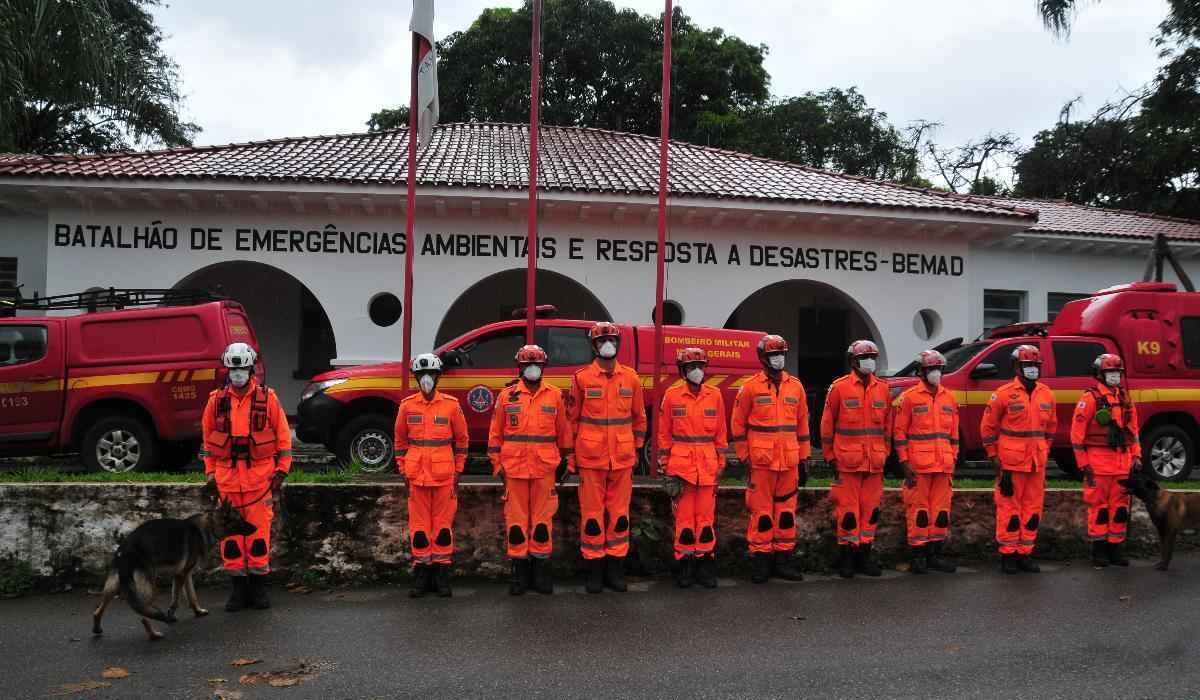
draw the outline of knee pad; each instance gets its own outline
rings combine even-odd
[[[923,528],[928,527],[929,523],[929,519],[927,511],[923,510],[919,510],[916,516],[915,521],[917,527]]]
[[[1018,515],[1012,515],[1009,520],[1006,527],[1006,532],[1018,532],[1020,529],[1020,523]]]
[[[452,542],[452,532],[447,528],[442,528],[438,533],[435,544],[439,546],[449,546]]]
[[[1127,522],[1128,518],[1128,509],[1125,506],[1119,507],[1114,515],[1113,522],[1116,523],[1123,523]]]
[[[705,526],[702,530],[699,539],[700,543],[705,543],[712,542],[715,538],[713,529],[709,526]]]
[[[223,556],[227,559],[234,559],[240,557],[242,554],[238,544],[235,540],[231,539],[225,542],[223,548]]]
[[[793,511],[785,511],[779,515],[779,529],[790,529],[795,527],[795,519]]]
[[[589,536],[598,536],[602,534],[602,530],[597,520],[589,518],[586,522],[584,529],[585,534]]]
[[[846,512],[842,518],[841,527],[844,530],[854,530],[857,526],[857,521],[854,513]]]
[[[1099,525],[1106,524],[1109,522],[1109,513],[1107,508],[1100,508],[1097,513],[1095,523]]]
[[[533,534],[533,541],[540,543],[544,543],[550,541],[550,534],[549,529],[546,524],[541,523],[535,526]]]
[[[422,549],[430,546],[430,542],[427,535],[424,531],[418,531],[412,535],[412,546],[415,548]]]
[[[1025,529],[1030,530],[1037,530],[1039,526],[1040,522],[1040,516],[1037,514],[1032,514],[1025,524]]]
[[[267,555],[268,551],[265,539],[259,538],[252,541],[250,549],[250,555],[253,556],[259,557]]]
[[[621,533],[627,531],[629,528],[629,521],[627,516],[621,515],[617,520],[614,526],[614,532]]]
[[[522,545],[526,540],[524,534],[519,526],[515,525],[510,527],[508,535],[508,540],[511,545]]]
[[[757,532],[770,532],[773,528],[773,523],[771,517],[766,515],[761,515],[758,520],[757,527]]]
[[[873,525],[877,523],[879,519],[880,515],[880,511],[878,507],[875,507],[869,517],[869,523]]]
[[[683,545],[690,545],[695,544],[695,537],[692,529],[688,528],[684,528],[679,535],[679,543]]]
[[[935,526],[939,528],[945,528],[949,526],[949,516],[947,511],[940,511],[937,516],[935,522]]]

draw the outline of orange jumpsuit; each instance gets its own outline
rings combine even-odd
[[[718,479],[728,453],[728,445],[725,407],[721,390],[705,384],[700,385],[698,393],[693,393],[688,384],[682,382],[669,388],[664,394],[658,431],[658,457],[667,474],[684,480],[683,493],[672,503],[675,521],[674,555],[676,560],[688,557],[702,557],[713,553],[715,546],[715,504]]]
[[[1046,467],[1057,424],[1054,392],[1038,381],[1030,392],[1026,390],[1018,378],[996,389],[988,401],[981,424],[981,436],[988,458],[999,458],[1002,470],[1012,472],[1013,496],[1004,496],[998,481],[994,489],[996,509],[996,536],[1001,554],[1031,555],[1035,543],[1043,506]]]
[[[290,426],[274,390],[259,385],[254,378],[240,391],[229,385],[211,392],[202,417],[203,445],[201,452],[207,476],[215,478],[220,496],[239,508],[244,518],[256,527],[256,531],[248,536],[231,536],[222,540],[220,549],[224,568],[233,575],[264,575],[270,572],[269,558],[273,504],[270,488],[275,471],[289,472],[292,460]]]
[[[821,423],[822,449],[826,460],[836,459],[837,472],[831,488],[831,496],[835,505],[836,532],[839,544],[869,544],[873,542],[880,515],[879,507],[883,489],[883,468],[890,451],[890,440],[887,431],[890,419],[890,399],[888,385],[871,374],[865,381],[852,372],[836,380],[829,388]]]
[[[573,441],[561,390],[543,381],[532,394],[523,381],[499,392],[489,431],[488,452],[495,473],[504,477],[504,506],[508,557],[549,559],[552,551],[553,518],[558,508],[555,474],[562,457],[573,458]]]
[[[796,531],[795,511],[797,502],[799,464],[811,454],[806,393],[800,380],[782,371],[779,384],[772,382],[766,373],[761,371],[748,379],[737,394],[731,420],[731,437],[738,459],[749,464],[746,501],[750,514],[747,536],[750,553],[790,552],[795,549]]]
[[[420,392],[401,400],[394,430],[395,460],[409,487],[408,497],[410,540],[414,563],[450,565],[454,549],[453,523],[457,508],[456,476],[464,470],[469,441],[465,417],[458,401],[449,395],[436,391],[428,401]]]
[[[1141,457],[1138,426],[1138,415],[1135,406],[1123,390],[1111,388],[1098,382],[1096,387],[1085,392],[1076,407],[1071,428],[1071,440],[1079,469],[1092,469],[1095,484],[1091,486],[1085,477],[1083,490],[1087,511],[1088,538],[1094,541],[1106,541],[1116,544],[1125,540],[1130,511],[1130,495],[1116,482],[1129,476],[1133,459]],[[1109,447],[1109,429],[1094,420],[1097,410],[1108,406],[1113,425],[1124,434],[1125,447]]]
[[[950,522],[953,478],[959,447],[959,408],[951,391],[939,386],[932,391],[922,382],[898,396],[893,413],[893,445],[901,463],[908,463],[916,478],[915,486],[903,485],[902,494],[906,508],[907,538],[909,546],[919,547],[931,542],[941,542],[947,538]]]
[[[581,550],[584,559],[598,559],[607,556],[626,557],[629,546],[629,505],[632,487],[632,472],[646,437],[647,422],[643,392],[639,375],[632,369],[617,362],[611,374],[604,371],[597,361],[574,375],[567,399],[568,414],[575,440],[576,464],[580,472]]]

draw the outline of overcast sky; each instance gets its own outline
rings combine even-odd
[[[1082,95],[1084,112],[1151,79],[1159,62],[1151,40],[1166,11],[1166,0],[1103,0],[1097,4],[1085,3],[1068,42],[1044,31],[1032,0],[693,0],[676,3],[702,27],[718,26],[748,42],[768,45],[767,64],[773,95],[789,96],[832,87],[857,86],[871,105],[886,112],[898,127],[918,118],[943,122],[937,141],[950,146],[991,131],[1014,131],[1027,146],[1036,131],[1053,124],[1064,101]],[[204,0],[177,0],[157,13],[167,38],[165,49],[179,63],[187,101],[185,114],[204,128],[196,143],[213,144],[296,136],[364,131],[367,118],[377,108],[402,104],[408,96],[408,23],[411,4],[406,0]],[[436,36],[466,28],[485,6],[519,6],[512,0],[442,0],[437,3]],[[620,0],[615,4],[647,13],[662,11],[660,0]]]

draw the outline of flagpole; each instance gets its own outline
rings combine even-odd
[[[671,49],[673,0],[665,0],[662,59],[662,80],[661,95],[659,184],[657,222],[657,270],[655,312],[655,358],[653,399],[654,427],[652,434],[652,463],[650,473],[656,476],[658,472],[658,422],[661,418],[661,401],[662,395],[661,380],[663,347],[663,306],[665,287],[665,251],[667,220],[668,159],[671,79]]]
[[[531,98],[529,136],[529,192],[528,203],[526,305],[526,344],[535,344],[537,247],[538,243],[538,195],[537,191],[538,171],[539,115],[540,84],[542,0],[532,0],[531,78]]]
[[[412,57],[410,75],[410,113],[408,135],[407,189],[406,198],[406,232],[403,314],[403,364],[401,372],[401,397],[407,395],[409,388],[409,373],[412,353],[411,348],[413,297],[413,275],[415,240],[414,234],[416,194],[416,166],[418,119],[418,66],[420,58],[420,38],[416,32],[411,32],[412,44]]]

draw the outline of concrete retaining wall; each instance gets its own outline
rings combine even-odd
[[[106,568],[120,538],[145,520],[158,517],[184,517],[199,510],[200,485],[144,484],[0,484],[0,565],[15,558],[29,563],[39,575],[67,582],[96,580]],[[283,575],[301,577],[307,572],[329,579],[362,582],[400,577],[409,567],[405,491],[393,484],[320,485],[300,484],[285,486],[283,516],[276,518],[274,566]],[[460,488],[455,566],[462,574],[501,576],[506,568],[503,544],[503,520],[499,485],[466,485]],[[655,486],[636,486],[632,506],[636,549],[631,568],[655,574],[663,569],[670,551],[670,507],[665,495]],[[1060,559],[1085,555],[1084,509],[1079,491],[1048,491],[1037,551],[1039,557]],[[954,494],[950,552],[966,558],[994,557],[994,512],[990,490],[967,490]],[[798,509],[798,552],[808,570],[825,570],[833,547],[832,513],[827,489],[802,489]],[[745,517],[743,488],[721,488],[718,501],[718,559],[726,570],[745,566]],[[899,490],[886,490],[876,548],[885,562],[898,561],[904,552],[904,519]],[[564,568],[577,564],[578,502],[574,486],[563,487],[556,527],[556,561]],[[1131,526],[1130,552],[1150,557],[1157,553],[1157,537],[1141,504],[1135,504]],[[643,527],[660,524],[657,541]]]

